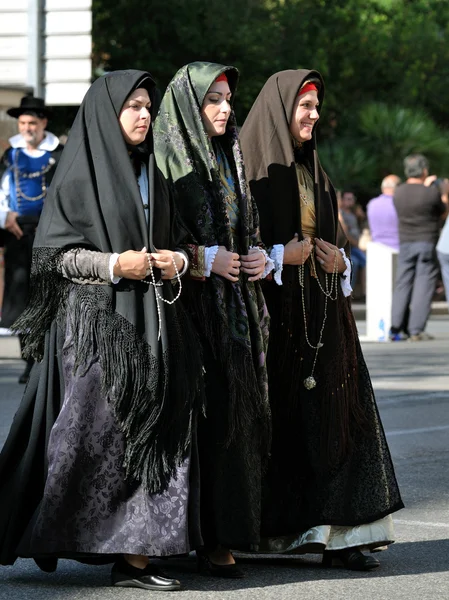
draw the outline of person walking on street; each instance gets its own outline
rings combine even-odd
[[[323,563],[329,566],[338,561],[351,570],[372,570],[380,565],[376,558],[363,552],[385,546],[394,541],[394,528],[391,514],[403,507],[386,439],[350,305],[350,277],[349,244],[342,248],[337,247],[338,213],[336,192],[318,159],[315,131],[324,97],[324,82],[318,71],[284,70],[270,77],[257,98],[242,128],[240,138],[251,191],[259,209],[262,237],[275,261],[274,279],[262,284],[271,319],[267,366],[273,425],[271,458],[263,478],[263,502],[260,551],[276,553],[324,553]]]
[[[392,303],[392,317],[389,338],[395,341],[408,338],[403,329],[406,312],[409,310],[407,322],[409,341],[419,341],[433,339],[425,331],[438,276],[438,261],[436,253],[436,245],[440,229],[441,219],[446,209],[438,187],[430,185],[429,174],[429,166],[426,157],[420,154],[412,154],[403,159],[406,182],[397,186],[394,196],[394,204],[398,216],[400,244],[394,293]]]
[[[19,133],[9,139],[10,146],[2,156],[1,161],[5,170],[0,181],[0,228],[4,230],[5,289],[0,324],[2,328],[9,328],[25,308],[28,297],[33,244],[36,229],[47,194],[48,189],[63,149],[57,137],[46,129],[50,110],[41,98],[26,96],[21,99],[20,106],[8,109],[7,113],[17,119]],[[34,360],[29,357],[24,371],[19,378],[19,383],[26,383]]]
[[[190,278],[184,285],[184,298],[200,334],[205,362],[206,407],[204,416],[200,415],[198,421],[199,471],[200,475],[199,514],[201,537],[195,543],[200,566],[216,577],[243,577],[243,572],[235,563],[231,549],[249,549],[260,541],[261,477],[269,453],[270,435],[270,417],[265,356],[267,348],[269,318],[259,281],[272,268],[260,240],[257,211],[249,194],[232,105],[239,73],[234,67],[204,62],[194,62],[181,68],[170,83],[163,98],[155,126],[156,161],[174,189],[176,208],[187,231],[188,250],[191,259]]]
[[[78,112],[40,220],[33,251],[32,294],[28,305],[13,327],[24,334],[24,350],[36,358],[25,393],[0,458],[0,564],[13,564],[17,557],[33,558],[44,571],[54,570],[60,557],[95,563],[114,563],[110,579],[115,586],[161,591],[178,590],[181,582],[166,575],[148,558],[189,552],[188,506],[192,428],[202,404],[202,360],[195,332],[180,302],[181,277],[188,267],[187,255],[175,249],[174,215],[168,190],[154,160],[152,130],[155,84],[149,73],[136,70],[114,71],[93,82]]]

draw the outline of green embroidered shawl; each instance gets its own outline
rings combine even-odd
[[[251,198],[245,175],[235,118],[232,110],[225,135],[209,140],[201,116],[201,107],[208,89],[220,74],[226,72],[231,91],[235,92],[238,76],[236,68],[204,62],[195,62],[181,68],[169,84],[162,101],[154,129],[155,151],[158,166],[174,189],[175,205],[187,234],[186,243],[204,246],[221,245],[240,254],[247,254],[250,247],[261,245],[257,209]],[[249,282],[247,276],[242,273],[235,284],[213,273],[205,282],[186,281],[184,296],[203,336],[208,340],[227,380],[229,391],[229,441],[237,434],[245,431],[245,425],[257,419],[261,420],[264,444],[269,443],[269,410],[265,359],[268,339],[269,318],[259,283]],[[214,145],[220,146],[226,155],[233,174],[239,213],[238,248],[235,244],[226,210],[226,192],[221,183]]]

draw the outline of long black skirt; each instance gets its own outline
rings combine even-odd
[[[206,415],[199,417],[198,428],[198,442],[200,475],[199,512],[202,539],[208,547],[214,547],[218,544],[228,548],[248,550],[258,545],[260,538],[261,493],[262,460],[259,440],[259,423],[254,423],[254,431],[248,431],[228,444],[228,421],[229,399],[225,371],[227,367],[216,360],[207,340],[202,338],[206,375]]]
[[[282,287],[266,283],[265,295],[271,318],[270,341],[267,359],[271,408],[273,421],[273,436],[271,460],[263,479],[263,506],[261,532],[263,538],[296,536],[316,526],[332,526],[353,527],[378,521],[403,507],[393,465],[366,364],[361,350],[356,327],[348,299],[344,298],[340,289],[337,301],[332,306],[328,303],[329,314],[323,339],[325,346],[319,353],[314,372],[317,385],[312,391],[305,388],[304,381],[311,374],[315,355],[304,339],[304,318],[301,292],[296,278]],[[347,426],[352,442],[342,456],[336,456],[342,445],[337,426],[330,437],[330,447],[335,449],[335,454],[323,452],[323,431],[334,407],[343,401],[352,403],[363,416],[363,426],[359,426],[353,410],[348,411]],[[316,346],[323,317],[322,311],[314,321],[312,317],[322,295],[315,281],[311,277],[305,293],[309,340]],[[353,397],[348,398],[348,390],[352,390]]]

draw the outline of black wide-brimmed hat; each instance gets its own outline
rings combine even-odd
[[[25,96],[21,98],[20,107],[14,107],[7,110],[7,114],[14,118],[18,118],[22,114],[29,111],[36,113],[38,117],[43,118],[47,118],[51,113],[51,109],[45,105],[44,100],[40,98],[31,96]]]

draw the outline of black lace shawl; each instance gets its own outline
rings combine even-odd
[[[104,375],[101,384],[112,405],[126,438],[125,469],[130,482],[143,485],[150,492],[157,492],[164,488],[188,449],[192,419],[201,371],[200,354],[196,350],[195,338],[179,302],[169,306],[160,301],[161,335],[158,341],[159,320],[154,288],[145,283],[122,279],[118,285],[78,285],[62,278],[60,268],[61,255],[69,248],[86,248],[107,253],[160,248],[174,248],[171,207],[166,187],[155,165],[151,127],[147,136],[149,187],[149,225],[146,220],[133,166],[119,125],[118,116],[124,101],[135,88],[146,87],[153,100],[155,87],[150,74],[135,70],[113,72],[95,81],[89,90],[78,112],[47,198],[36,235],[31,276],[32,295],[28,307],[15,324],[15,330],[24,333],[26,354],[41,360],[45,356],[45,337],[54,320],[63,325],[66,318],[71,319],[73,331],[77,331],[75,368],[82,368],[90,353],[98,351]],[[169,281],[157,289],[168,301],[174,297],[175,290]]]

